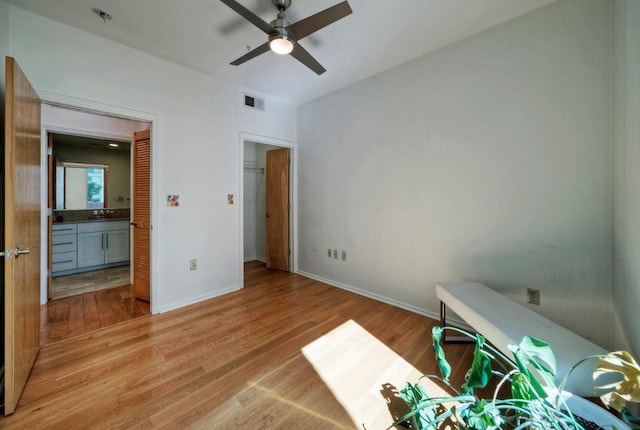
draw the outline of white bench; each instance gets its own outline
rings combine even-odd
[[[549,343],[557,359],[557,381],[559,382],[578,361],[587,356],[597,354],[606,354],[608,351],[570,331],[524,306],[510,299],[480,283],[461,283],[444,282],[436,284],[436,294],[441,303],[441,324],[446,325],[446,307],[452,310],[508,357],[513,357],[508,348],[509,344],[518,345],[524,336],[536,337]],[[594,397],[592,374],[597,360],[589,360],[576,368],[569,378],[565,390],[584,397]]]

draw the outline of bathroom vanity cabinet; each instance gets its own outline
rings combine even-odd
[[[129,263],[130,257],[130,232],[129,221],[97,221],[95,222],[83,222],[75,224],[54,224],[53,229],[52,251],[53,255],[53,265],[52,272],[53,276],[106,268]]]

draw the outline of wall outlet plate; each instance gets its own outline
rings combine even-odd
[[[191,259],[190,262],[190,270],[192,271],[197,270],[197,259]]]
[[[531,304],[538,305],[540,305],[540,290],[538,289],[534,289],[528,288],[527,291],[527,302]]]

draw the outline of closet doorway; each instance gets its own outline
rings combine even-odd
[[[295,254],[293,244],[294,226],[293,208],[294,210],[293,198],[294,156],[294,147],[292,143],[273,139],[246,137],[242,140],[243,150],[243,199],[242,216],[243,224],[242,257],[244,262],[259,261],[276,270],[293,271]]]

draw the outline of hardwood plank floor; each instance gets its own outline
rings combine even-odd
[[[350,415],[351,403],[358,404],[359,396],[347,402],[329,382],[333,367],[354,376],[353,381],[371,378],[375,389],[363,393],[363,398],[377,393],[393,369],[412,367],[421,373],[436,372],[429,332],[436,321],[386,304],[353,294],[295,274],[267,270],[261,262],[245,264],[245,289],[164,314],[143,317],[45,346],[41,350],[16,412],[8,417],[0,418],[0,428],[88,428],[331,429],[362,429],[362,421]],[[451,344],[446,347],[454,367],[471,362],[472,346]],[[364,333],[360,340],[343,339],[337,330],[348,327],[350,320]],[[310,344],[333,361],[324,371],[308,352]],[[368,364],[380,365],[382,359],[390,360],[384,374],[367,374]],[[393,421],[390,412],[377,422],[367,425],[367,429],[384,428]],[[343,345],[329,350],[317,342],[339,340]],[[343,382],[350,389],[354,389],[348,376]]]
[[[133,295],[132,286],[128,284],[117,287],[102,289],[88,293],[52,300],[41,306],[41,337],[40,342],[42,346],[56,342],[146,315],[150,313],[149,303],[135,299]]]
[[[62,276],[52,277],[52,293],[51,298],[56,299],[119,286],[131,284],[130,264],[106,269],[105,269]]]

